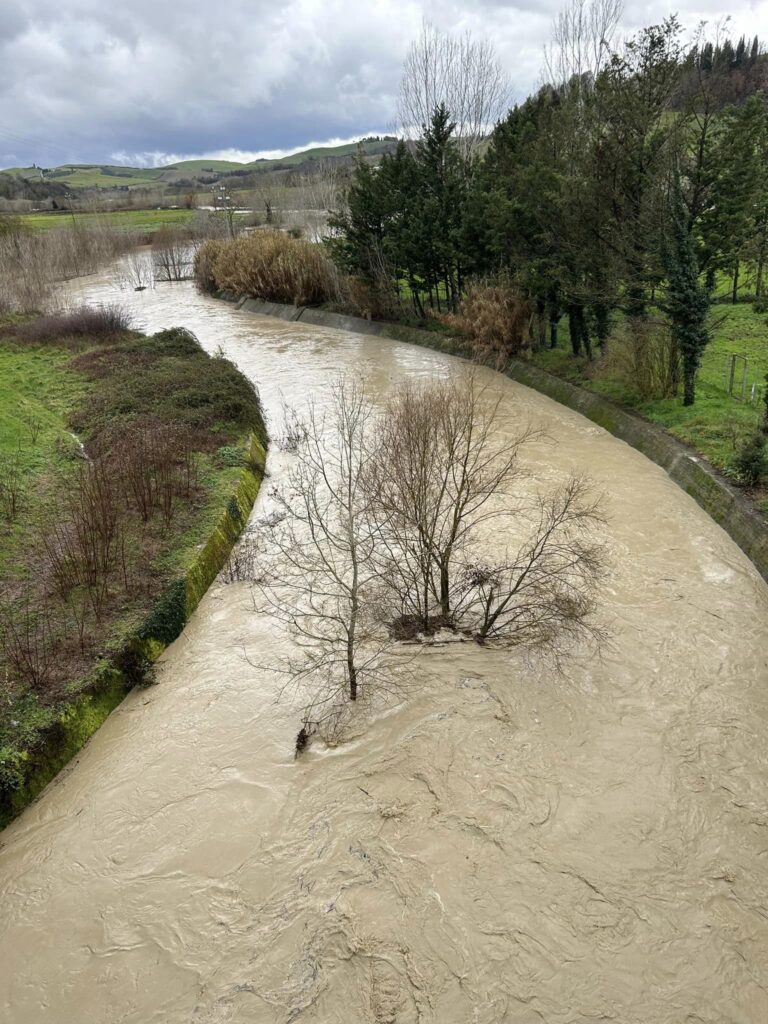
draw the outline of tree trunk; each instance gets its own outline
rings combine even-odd
[[[573,356],[579,356],[581,353],[581,338],[578,321],[578,316],[575,305],[570,305],[568,309],[569,333]]]
[[[546,341],[546,306],[544,298],[537,298],[536,303],[537,320],[538,348],[541,349],[545,347]]]
[[[695,398],[695,368],[690,366],[684,365],[683,371],[684,379],[684,389],[683,406],[690,406],[694,404]]]
[[[450,606],[449,579],[448,565],[440,565],[440,595],[441,613],[444,619],[449,620],[451,611]]]
[[[766,252],[766,246],[768,242],[767,234],[764,227],[761,237],[758,254],[756,273],[756,281],[755,285],[756,299],[761,300],[763,293],[763,285],[764,271]]]
[[[350,700],[355,701],[357,698],[358,687],[356,670],[352,653],[348,652],[347,658],[349,679],[349,692]]]
[[[593,357],[591,341],[588,324],[586,319],[583,305],[578,305],[577,310],[577,325],[581,343],[588,359],[591,363]]]
[[[739,261],[737,260],[734,266],[733,273],[732,298],[732,304],[737,304],[737,298],[739,275]]]
[[[600,302],[595,305],[595,313],[596,333],[599,347],[602,354],[606,348],[609,332],[609,313],[608,308],[605,303]]]

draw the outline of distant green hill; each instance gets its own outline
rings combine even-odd
[[[4,172],[27,181],[56,183],[76,188],[146,187],[155,184],[170,183],[182,177],[194,178],[199,175],[293,168],[313,160],[349,158],[361,148],[366,155],[375,156],[393,149],[396,140],[391,136],[379,139],[368,139],[361,142],[329,147],[315,147],[278,159],[261,159],[248,163],[223,160],[204,159],[183,161],[162,167],[147,168],[102,164],[67,164],[43,170],[37,167],[9,168]]]

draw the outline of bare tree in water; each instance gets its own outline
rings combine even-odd
[[[519,449],[536,433],[527,427],[510,438],[499,434],[499,398],[479,383],[473,370],[450,380],[406,385],[390,401],[385,410],[385,423],[369,474],[372,500],[379,516],[379,561],[385,560],[381,576],[396,593],[405,630],[415,627],[424,632],[455,623],[454,567],[463,559],[469,540],[488,520],[511,512],[513,501],[509,492],[516,471]]]
[[[374,427],[374,414],[359,380],[341,378],[333,387],[330,412],[324,416],[312,405],[303,421],[292,419],[294,461],[285,487],[274,493],[284,517],[273,527],[272,554],[259,567],[257,591],[270,611],[287,626],[299,650],[286,667],[293,681],[308,685],[309,699],[305,709],[305,720],[335,724],[347,703],[368,695],[375,682],[379,689],[391,687],[394,645],[382,623],[388,617],[381,607],[384,595],[374,553],[379,527],[373,515],[371,490],[365,484],[368,451]]]

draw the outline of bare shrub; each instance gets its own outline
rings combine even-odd
[[[80,464],[69,481],[60,488],[62,496],[59,505],[53,508],[38,532],[40,544],[46,556],[57,593],[65,601],[78,586],[85,589],[96,618],[100,620],[109,592],[110,584],[117,572],[121,569],[125,583],[127,577],[125,523],[121,492],[106,459],[101,458]]]
[[[23,341],[38,342],[82,337],[91,339],[108,338],[131,330],[133,325],[132,313],[120,305],[96,306],[98,307],[83,306],[75,309],[37,318],[25,324],[14,326],[13,333],[15,338]]]
[[[245,534],[234,546],[221,573],[222,582],[229,584],[244,582],[254,582],[257,575],[257,567],[258,561],[262,554],[262,545],[252,534]]]
[[[32,233],[11,233],[0,236],[0,311],[31,311],[49,308],[58,282],[96,271],[98,267],[119,254],[130,250],[135,244],[135,236],[116,228],[106,220],[85,226],[61,227],[48,231]]]
[[[200,288],[207,291],[225,289],[239,295],[244,294],[265,300],[298,305],[311,305],[339,299],[340,294],[338,274],[335,267],[319,247],[304,240],[294,239],[283,233],[274,231],[257,231],[228,241],[204,242],[197,254],[195,261],[195,275]]]
[[[30,441],[33,447],[37,444],[38,438],[43,427],[43,421],[32,413],[26,413],[23,418],[29,432]]]
[[[507,282],[487,283],[471,283],[461,302],[457,313],[445,315],[441,318],[447,325],[456,329],[469,339],[474,357],[479,361],[488,362],[498,369],[503,369],[509,359],[528,347],[531,310],[527,300]]]
[[[606,565],[603,546],[594,540],[596,529],[606,523],[599,502],[584,479],[572,477],[553,493],[539,496],[527,514],[531,524],[528,538],[510,559],[489,565],[468,564],[458,585],[466,619],[475,636],[482,641],[493,640],[543,651],[558,660],[573,643],[585,638],[600,640],[604,634],[594,622],[596,587],[604,577]]]
[[[356,277],[345,277],[342,283],[343,298],[342,299],[344,311],[366,319],[398,319],[403,311],[403,303],[394,288],[390,277],[380,274],[374,282],[368,282]]]
[[[153,241],[152,248],[152,255],[155,277],[161,281],[170,282],[178,282],[191,277],[194,259],[193,247],[188,234],[174,227],[167,227],[158,231]]]
[[[0,454],[0,513],[7,523],[15,522],[22,506],[25,493],[25,467],[21,452]]]
[[[131,289],[135,291],[142,291],[154,288],[155,282],[155,265],[150,255],[144,251],[134,250],[126,255],[119,265],[116,272],[117,283],[121,289]]]
[[[170,524],[175,511],[175,498],[189,496],[196,480],[196,463],[193,439],[190,431],[174,424],[146,423],[134,425],[128,436],[122,439],[118,448],[114,448],[112,458],[116,475],[121,482],[126,500],[136,511],[143,522],[147,522],[156,512],[160,512],[166,525]]]
[[[50,618],[46,610],[38,607],[29,593],[25,593],[18,601],[0,601],[0,656],[15,688],[22,691],[28,688],[39,695],[50,689],[56,674],[56,653],[55,649],[56,635]]]
[[[619,329],[598,368],[598,372],[619,379],[627,388],[641,399],[668,398],[678,395],[682,374],[682,367],[679,350],[668,326],[659,322],[634,320]]]

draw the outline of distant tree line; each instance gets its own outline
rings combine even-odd
[[[404,310],[421,317],[429,312],[454,313],[478,281],[506,282],[530,311],[539,344],[561,345],[561,325],[566,323],[572,353],[589,358],[607,346],[612,324],[620,317],[641,324],[659,309],[666,317],[681,360],[685,404],[695,401],[695,374],[707,339],[707,313],[722,281],[735,303],[748,267],[757,303],[765,304],[768,230],[768,60],[759,39],[683,44],[680,22],[673,16],[614,46],[609,43],[621,10],[609,0],[577,0],[559,24],[557,59],[549,64],[549,82],[499,119],[487,139],[462,146],[463,126],[435,87],[430,93],[437,101],[417,139],[402,142],[375,167],[359,162],[343,203],[330,220],[336,236],[328,242],[337,264],[368,286],[372,306],[381,311]]]

